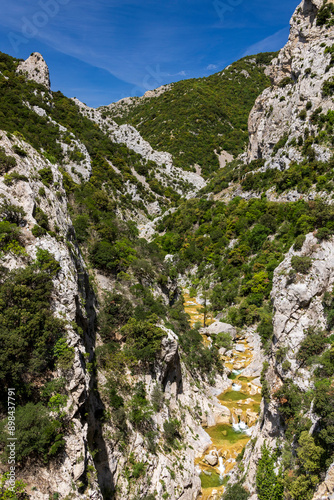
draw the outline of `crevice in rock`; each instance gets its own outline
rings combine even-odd
[[[105,413],[105,408],[97,388],[97,380],[95,370],[91,374],[89,392],[86,396],[86,400],[80,410],[81,421],[83,425],[87,424],[88,428],[87,435],[88,447],[91,452],[97,474],[97,480],[104,500],[110,500],[113,496],[115,488],[113,474],[110,468],[108,450],[103,434],[102,423]],[[85,315],[78,297],[76,301],[76,320],[77,324],[83,331],[83,337],[86,350],[90,355],[89,361],[93,361],[95,356],[95,352],[97,317],[96,311],[97,303],[97,299],[89,281],[89,277],[79,257],[79,251],[76,247],[77,255],[73,252],[71,253],[77,272],[77,279],[79,291],[83,299]],[[70,235],[71,239],[76,236]]]

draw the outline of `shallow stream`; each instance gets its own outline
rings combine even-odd
[[[230,416],[225,423],[219,423],[212,427],[205,428],[211,439],[212,443],[203,456],[196,460],[196,464],[200,473],[202,485],[202,491],[199,498],[203,500],[213,500],[221,497],[230,472],[237,465],[237,458],[251,438],[252,429],[258,418],[261,400],[261,388],[253,382],[254,378],[246,378],[242,374],[246,367],[252,362],[253,356],[252,349],[246,340],[240,338],[235,341],[233,349],[222,356],[226,369],[231,372],[229,377],[232,381],[231,387],[221,394],[218,398],[222,405],[230,410]],[[198,321],[203,322],[203,315],[199,312],[202,306],[194,298],[190,298],[188,294],[184,292],[185,310],[190,316],[192,326]]]

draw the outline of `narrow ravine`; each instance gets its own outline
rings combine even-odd
[[[250,344],[247,337],[241,334],[235,340],[233,348],[222,356],[226,372],[231,383],[230,387],[218,397],[220,404],[229,410],[231,416],[226,416],[226,421],[221,422],[214,426],[205,428],[211,439],[212,443],[203,456],[198,458],[196,462],[202,485],[201,500],[215,500],[221,497],[229,475],[238,462],[237,458],[242,452],[251,437],[252,429],[258,418],[261,400],[261,388],[258,378],[242,375],[254,359],[253,348]],[[200,320],[203,325],[203,315],[200,311],[202,307],[195,298],[190,298],[188,292],[184,289],[184,304],[185,310],[190,316],[190,322],[192,326]]]

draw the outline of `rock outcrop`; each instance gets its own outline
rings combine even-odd
[[[249,128],[250,140],[248,154],[248,161],[261,158],[266,159],[265,168],[275,168],[283,170],[288,167],[292,161],[302,161],[301,153],[293,144],[293,140],[298,141],[300,136],[304,137],[305,130],[308,129],[311,135],[316,132],[317,126],[311,118],[312,113],[320,106],[325,114],[333,107],[331,98],[323,94],[323,84],[334,76],[334,67],[330,64],[331,54],[326,51],[326,47],[331,47],[334,42],[334,27],[317,26],[316,17],[319,7],[323,4],[322,0],[303,0],[296,10],[291,20],[291,28],[288,42],[268,69],[272,82],[272,87],[267,89],[258,97],[249,117]],[[315,145],[316,156],[319,160],[327,161],[331,155],[330,150],[325,146]],[[284,136],[288,139],[275,152],[274,147]]]
[[[130,125],[119,125],[113,120],[104,116],[103,108],[99,109],[91,108],[81,102],[77,99],[73,99],[83,115],[94,121],[115,142],[125,145],[130,149],[141,155],[145,159],[157,163],[157,169],[154,174],[165,187],[169,185],[179,193],[184,193],[184,186],[181,187],[180,182],[186,185],[186,197],[190,198],[195,196],[197,192],[205,186],[206,182],[202,176],[198,173],[185,171],[173,165],[173,159],[171,154],[163,151],[155,151],[149,143],[143,139],[137,129]]]
[[[56,165],[52,164],[28,144],[17,138],[10,139],[1,131],[0,145],[7,154],[15,157],[17,164],[14,171],[18,174],[24,175],[23,179],[9,185],[4,182],[4,176],[0,176],[0,195],[2,199],[23,209],[25,213],[25,225],[22,231],[24,245],[27,256],[23,259],[14,253],[10,253],[3,258],[4,267],[10,270],[24,267],[27,260],[35,260],[37,249],[48,250],[60,265],[61,269],[53,281],[54,289],[52,300],[52,308],[57,318],[67,318],[67,344],[74,349],[75,355],[73,365],[66,377],[66,389],[69,396],[66,412],[72,423],[72,430],[65,438],[66,444],[60,465],[52,461],[48,467],[26,467],[19,473],[27,485],[27,490],[35,500],[48,500],[55,491],[63,498],[70,494],[75,498],[103,500],[97,481],[93,478],[85,494],[78,493],[78,485],[89,464],[94,470],[94,463],[88,448],[88,428],[81,415],[90,390],[91,378],[86,368],[84,359],[90,356],[90,350],[94,343],[93,333],[88,315],[88,309],[93,308],[94,299],[91,291],[80,283],[79,272],[83,280],[86,273],[84,261],[75,246],[70,251],[65,239],[73,226],[67,211],[67,202],[61,174]],[[48,234],[35,238],[32,233],[32,229],[36,223],[35,212],[37,204],[48,217],[50,228],[57,229],[58,237],[53,237]],[[58,186],[58,197],[52,187],[45,187],[35,174],[43,168],[51,169],[54,181]],[[72,326],[80,317],[85,325],[85,338],[81,337]],[[15,146],[25,151],[25,157],[15,154]],[[38,199],[39,189],[44,189],[46,196]],[[86,302],[86,307],[81,306],[79,301]],[[61,371],[54,376],[63,376]]]
[[[23,62],[20,63],[17,68],[17,71],[25,74],[29,80],[33,80],[37,83],[44,85],[49,92],[50,88],[50,79],[49,70],[47,65],[43,57],[40,53],[34,52]]]

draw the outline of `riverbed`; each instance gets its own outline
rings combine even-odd
[[[234,343],[233,349],[222,356],[225,368],[228,373],[231,384],[230,388],[217,397],[221,404],[230,411],[229,422],[221,423],[212,427],[205,428],[211,439],[212,443],[203,456],[196,460],[196,465],[200,474],[202,486],[201,496],[197,497],[203,500],[215,500],[221,497],[230,473],[237,464],[243,450],[251,437],[252,429],[258,418],[261,400],[261,389],[258,383],[253,383],[254,378],[242,376],[244,371],[253,360],[253,349],[241,335]],[[200,311],[202,307],[195,299],[184,292],[185,310],[190,316],[191,327],[198,321],[203,322],[203,315]]]

